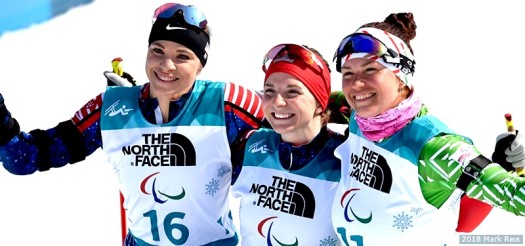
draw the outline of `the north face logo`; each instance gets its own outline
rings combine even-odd
[[[124,155],[135,155],[135,162],[131,164],[134,166],[196,166],[196,152],[194,147],[190,140],[183,135],[175,133],[163,133],[161,134],[142,134],[144,144],[139,145],[125,146],[122,149]]]
[[[304,184],[297,181],[276,176],[273,176],[270,184],[252,184],[250,191],[252,193],[259,194],[259,199],[255,201],[254,205],[286,213],[308,218],[313,218],[314,216],[316,204],[315,198],[312,191]]]
[[[360,157],[352,152],[351,159],[351,165],[353,165],[353,170],[349,175],[358,181],[370,187],[383,192],[389,193],[392,185],[392,173],[390,168],[385,158],[379,154],[365,147],[362,147],[362,151]]]

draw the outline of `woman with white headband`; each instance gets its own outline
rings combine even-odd
[[[420,100],[412,83],[416,64],[410,42],[415,36],[416,25],[411,13],[390,14],[384,21],[366,24],[342,40],[335,54],[336,68],[342,75],[342,90],[353,111],[350,118],[348,140],[336,149],[336,155],[342,160],[342,177],[334,200],[332,213],[334,228],[343,244],[350,245],[444,245],[457,225],[459,203],[464,192],[468,196],[518,215],[525,215],[525,179],[506,171],[503,167],[483,156],[469,138],[455,133],[437,118],[429,113],[427,108]]]

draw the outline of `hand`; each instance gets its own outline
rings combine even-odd
[[[106,71],[105,70],[104,75],[107,79],[107,86],[123,86],[128,87],[136,85],[135,81],[129,74],[125,74],[129,76],[123,77],[119,76],[118,74],[110,71]]]
[[[4,98],[0,92],[0,145],[6,144],[8,141],[12,139],[15,135],[19,134],[20,128],[18,123],[15,119],[11,117],[11,114],[7,109],[4,102]]]
[[[498,163],[508,171],[513,171],[517,169],[522,169],[525,165],[525,155],[524,148],[522,144],[522,134],[517,134],[520,132],[516,131],[516,134],[511,133],[507,132],[499,135],[496,140],[496,145],[495,150],[492,156],[492,161]]]
[[[523,134],[518,134],[518,131],[516,131],[516,134],[514,139],[509,147],[505,150],[505,154],[507,155],[506,160],[511,163],[514,168],[523,168],[525,165],[525,156],[524,147],[522,143],[522,138]]]

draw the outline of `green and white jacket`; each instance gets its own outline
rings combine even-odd
[[[375,142],[366,139],[358,127],[354,117],[350,117],[348,138],[334,153],[342,160],[342,177],[332,205],[332,219],[340,240],[347,245],[404,245],[408,243],[415,245],[443,245],[456,226],[459,203],[462,191],[455,186],[465,167],[473,159],[480,156],[480,151],[474,146],[469,138],[454,133],[438,119],[428,114],[424,106],[418,116],[400,131],[383,141]],[[483,169],[479,178],[471,182],[466,189],[467,195],[519,215],[525,215],[525,179],[509,173],[498,164],[492,163]]]

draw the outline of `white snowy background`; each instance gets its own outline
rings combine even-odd
[[[280,1],[276,0],[254,1],[186,1],[180,3],[194,4],[205,13],[212,29],[210,59],[200,78],[213,80],[232,81],[254,89],[262,88],[263,74],[261,70],[262,57],[268,49],[279,43],[290,42],[305,44],[317,49],[330,61],[339,41],[362,24],[373,21],[381,21],[391,12],[413,12],[418,26],[416,39],[412,43],[417,58],[415,89],[434,113],[456,131],[472,138],[482,152],[490,158],[497,135],[506,130],[504,114],[512,112],[516,128],[525,129],[525,115],[523,111],[523,66],[524,60],[521,35],[525,18],[517,1],[394,1],[390,0],[344,1]],[[20,122],[22,130],[29,131],[36,128],[47,129],[70,117],[85,103],[103,91],[106,81],[101,72],[111,69],[110,61],[117,56],[123,57],[125,71],[130,72],[141,84],[147,80],[144,71],[148,37],[153,10],[165,1],[141,0],[96,0],[91,4],[76,8],[49,21],[25,29],[7,33],[0,37],[0,89],[12,114]],[[82,162],[62,168],[27,176],[13,176],[0,167],[0,245],[119,245],[121,240],[120,227],[119,191],[110,167],[99,150]],[[525,219],[495,209],[473,234],[525,234]],[[340,77],[332,63],[334,91],[341,88]],[[234,212],[238,205],[233,201]]]

